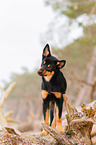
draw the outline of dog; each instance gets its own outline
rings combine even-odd
[[[66,60],[59,60],[54,56],[51,53],[50,49],[49,44],[46,44],[46,45],[43,50],[42,59],[42,61],[40,69],[39,68],[38,73],[41,77],[42,75],[42,82],[41,86],[43,103],[43,108],[44,124],[49,125],[55,128],[56,127],[59,132],[63,132],[62,123],[62,117],[63,101],[63,94],[65,94],[67,86],[67,83],[65,78],[63,74],[63,73],[59,70],[65,66]],[[41,135],[47,135],[47,133],[44,129],[43,132],[42,131]],[[49,122],[49,115],[50,117],[50,125]]]

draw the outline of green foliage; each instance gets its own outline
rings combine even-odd
[[[78,0],[65,0],[59,1],[55,0],[57,1],[52,0],[50,1],[51,0],[46,0],[45,2],[47,5],[51,5],[54,10],[59,10],[61,13],[62,14],[66,15],[67,17],[72,18],[72,19],[77,17],[81,15],[86,13],[87,14],[89,15],[92,9],[95,5],[95,0],[94,1],[80,0],[76,1]],[[95,11],[94,13],[96,13]]]
[[[87,4],[85,4],[83,6],[83,2],[82,5],[78,5],[80,4],[78,2],[77,7],[75,3],[71,4],[73,5],[67,6],[68,9],[65,11],[61,11],[62,14],[64,14],[70,18],[75,18],[81,15],[86,13],[87,14],[89,15],[91,11],[91,10],[93,7],[94,5],[95,7],[95,2]],[[75,8],[76,7],[78,8]]]
[[[88,37],[83,37],[77,40],[73,43],[62,49],[56,50],[54,50],[54,53],[59,56],[60,59],[65,58],[67,60],[67,64],[66,66],[69,72],[72,70],[76,72],[75,73],[77,72],[78,75],[82,75],[81,74],[85,68],[88,62],[89,62],[92,55],[93,46],[94,46],[94,42],[96,37],[93,38],[95,39],[91,39]],[[93,43],[93,45],[90,45],[91,44]]]
[[[84,32],[84,36],[82,38],[78,38],[80,39],[73,41],[75,42],[62,49],[53,49],[54,53],[56,53],[60,58],[64,58],[67,59],[67,67],[71,70],[73,68],[75,68],[76,69],[78,73],[76,74],[80,74],[82,71],[86,66],[86,65],[90,59],[91,55],[92,55],[92,51],[94,47],[96,44],[96,24],[84,27],[82,23],[84,22],[78,22],[78,25],[83,27]],[[55,0],[57,1],[51,0],[47,0],[44,2],[49,2],[46,4],[48,4],[56,11],[60,10],[59,11],[59,13],[66,15],[70,19],[74,19],[74,20],[79,16],[85,14],[89,15],[92,11],[92,14],[96,14],[96,10],[94,12],[94,7],[96,8],[96,1],[94,0],[90,1],[86,0],[60,0],[62,1]],[[69,22],[70,24],[70,21]]]

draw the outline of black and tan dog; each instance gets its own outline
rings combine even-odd
[[[51,55],[50,49],[48,43],[43,50],[42,59],[42,63],[40,69],[39,68],[38,73],[41,77],[42,75],[42,83],[41,88],[42,90],[43,106],[44,124],[45,124],[49,125],[49,117],[50,115],[50,126],[55,127],[53,128],[57,127],[57,129],[60,133],[61,132],[63,131],[62,124],[62,118],[63,100],[63,94],[65,94],[66,88],[67,87],[66,80],[61,71],[59,70],[65,65],[66,61],[64,60],[59,60],[55,57]],[[47,132],[43,130],[42,135],[47,135]],[[56,109],[56,113],[55,111]]]

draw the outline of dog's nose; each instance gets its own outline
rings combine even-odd
[[[42,76],[42,70],[40,68],[37,73],[41,76]]]

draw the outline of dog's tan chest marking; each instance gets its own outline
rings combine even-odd
[[[44,76],[45,80],[48,82],[51,80],[52,76]]]
[[[46,71],[46,75],[48,76],[44,76],[45,80],[48,82],[49,82],[54,74],[54,71],[50,72]]]

